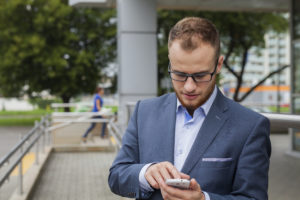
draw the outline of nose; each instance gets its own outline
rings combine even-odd
[[[195,82],[192,77],[188,77],[184,85],[184,87],[185,91],[190,93],[195,91],[197,86]]]

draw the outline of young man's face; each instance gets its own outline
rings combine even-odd
[[[205,72],[211,73],[214,71],[216,64],[215,50],[210,44],[199,42],[199,46],[195,49],[190,51],[186,51],[182,49],[180,44],[180,40],[174,40],[169,48],[169,56],[171,68],[172,71],[182,72],[190,74]],[[183,106],[187,108],[190,113],[192,112],[204,103],[209,97],[213,91],[216,81],[216,74],[220,72],[224,57],[220,56],[216,70],[215,74],[213,76],[211,81],[207,82],[203,82],[197,83],[189,76],[185,82],[182,82],[172,80],[172,83],[177,96]]]

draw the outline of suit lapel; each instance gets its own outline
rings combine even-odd
[[[218,91],[217,96],[208,113],[197,136],[188,156],[183,166],[182,171],[184,173],[189,174],[192,169],[197,163],[200,160],[202,160],[203,155],[206,150],[220,131],[221,128],[228,117],[225,113],[227,109],[227,104],[226,106],[224,97],[218,89]]]
[[[171,93],[168,98],[167,102],[164,104],[162,109],[161,110],[161,115],[164,116],[162,121],[163,125],[161,131],[162,135],[160,145],[161,151],[159,152],[164,154],[163,157],[165,161],[170,161],[168,162],[174,163],[174,153],[175,133],[176,113],[177,99],[175,94]]]

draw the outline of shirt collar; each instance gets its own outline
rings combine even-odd
[[[207,115],[216,97],[217,93],[217,87],[216,85],[213,92],[208,99],[204,104],[200,106],[203,110],[205,114],[205,116]],[[183,107],[181,103],[177,97],[177,105],[176,112],[178,112],[179,107]]]

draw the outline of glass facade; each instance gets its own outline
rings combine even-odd
[[[292,4],[293,18],[292,16],[293,24],[293,33],[294,39],[300,38],[300,1],[298,0],[292,0],[293,3]]]
[[[300,96],[299,98],[295,98],[294,101],[294,114],[296,114],[300,115]]]
[[[294,89],[293,93],[300,94],[300,41],[296,42],[296,40],[293,45],[293,51],[294,57],[293,55],[294,62],[293,60],[294,67],[294,71],[293,76],[294,74],[293,81],[294,79],[293,85],[294,83]]]

